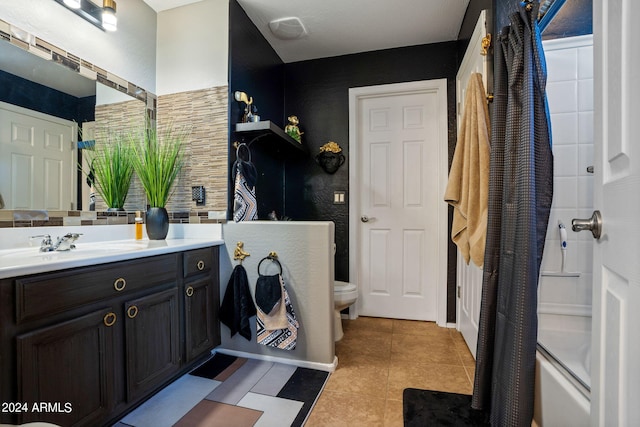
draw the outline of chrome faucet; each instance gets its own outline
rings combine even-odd
[[[58,237],[55,246],[55,251],[67,251],[76,247],[74,243],[79,237],[82,233],[68,233],[62,237]]]
[[[40,245],[40,252],[63,251],[68,251],[75,248],[74,242],[78,239],[81,233],[67,233],[66,235],[57,238],[56,242],[54,244],[49,234],[41,235],[31,236],[31,238],[38,238],[42,237],[43,239]]]

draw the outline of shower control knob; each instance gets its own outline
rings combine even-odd
[[[586,230],[591,230],[592,234],[595,239],[599,239],[601,235],[602,229],[602,218],[601,213],[597,210],[595,210],[591,218],[587,219],[572,219],[572,230],[575,232]]]

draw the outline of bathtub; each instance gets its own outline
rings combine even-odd
[[[538,350],[536,354],[535,398],[534,409],[534,420],[532,425],[541,427],[546,426],[581,427],[590,425],[590,400],[589,395],[590,373],[590,334],[583,331],[540,330],[538,336]],[[562,361],[560,364],[556,358]]]

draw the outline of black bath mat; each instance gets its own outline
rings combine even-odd
[[[484,413],[471,408],[471,396],[462,394],[408,388],[403,391],[403,415],[405,427],[449,426],[456,427],[482,427],[489,426]]]

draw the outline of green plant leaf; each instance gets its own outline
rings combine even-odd
[[[134,152],[126,135],[108,129],[103,137],[96,145],[94,150],[85,150],[90,167],[90,171],[82,171],[88,176],[92,171],[94,176],[94,183],[96,191],[105,202],[109,208],[123,208],[127,197],[134,171],[133,164],[133,158]]]
[[[172,124],[164,128],[161,133],[154,127],[149,127],[145,130],[130,134],[134,154],[133,167],[140,180],[145,192],[148,204],[152,207],[165,207],[172,191],[173,185],[184,164],[184,158],[183,147],[190,133],[188,128],[175,129]]]

